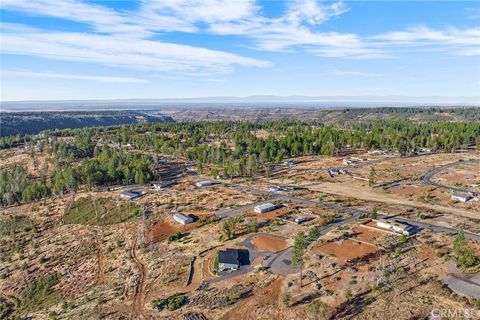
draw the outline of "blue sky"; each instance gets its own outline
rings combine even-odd
[[[181,98],[214,96],[289,95],[324,96],[480,96],[480,1],[325,1],[303,0],[295,1],[211,0],[118,1],[35,0],[1,0],[1,100],[123,99],[128,98]]]

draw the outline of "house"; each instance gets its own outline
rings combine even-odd
[[[271,192],[278,192],[283,191],[281,187],[277,186],[272,186],[274,187],[270,187],[269,190]]]
[[[333,177],[340,174],[346,174],[346,171],[342,169],[338,168],[329,168],[327,171],[330,177]]]
[[[280,191],[292,191],[299,190],[302,188],[300,187],[294,186],[282,185],[284,186],[279,186]]]
[[[137,199],[135,198],[140,198],[142,195],[142,193],[137,192],[125,191],[121,193],[120,196],[121,199],[130,200]]]
[[[354,161],[347,159],[343,159],[342,162],[344,165],[353,165],[354,163]]]
[[[264,203],[266,204],[262,204],[255,207],[254,210],[257,213],[263,213],[271,211],[276,209],[276,205],[275,205],[271,203]]]
[[[300,224],[309,220],[309,218],[305,217],[298,217],[294,219],[294,222],[298,224]]]
[[[214,181],[206,180],[204,181],[200,181],[196,183],[196,186],[199,187],[210,186],[215,184],[215,182]]]
[[[218,254],[219,254],[219,271],[232,270],[238,270],[240,266],[240,254],[239,250],[235,249],[227,249],[225,250],[220,250]]]
[[[457,201],[464,202],[464,203],[474,198],[475,197],[471,194],[473,193],[458,192],[454,192],[451,197],[452,200]]]
[[[154,189],[160,190],[168,187],[172,185],[174,183],[171,181],[161,181],[163,182],[155,183],[153,185]]]
[[[374,150],[370,150],[366,152],[369,154],[379,155],[381,154],[385,154],[388,152],[385,150],[376,149]]]
[[[184,214],[179,212],[175,212],[173,215],[173,220],[174,220],[179,223],[183,225],[189,224],[193,222],[193,218]]]
[[[411,234],[415,233],[415,228],[409,225],[400,223],[393,221],[389,221],[381,219],[380,219],[376,222],[377,227],[387,230],[391,231],[408,236],[413,235]]]
[[[296,160],[287,160],[289,161],[285,161],[284,164],[284,165],[289,166],[295,165],[299,162]]]

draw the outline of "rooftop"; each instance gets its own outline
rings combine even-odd
[[[219,263],[236,264],[240,264],[240,257],[239,250],[235,249],[225,249],[227,250],[223,250],[219,251]]]
[[[175,212],[173,215],[173,216],[185,221],[189,220],[190,219],[192,218],[180,212]]]
[[[256,208],[260,209],[264,209],[268,208],[275,207],[275,205],[271,203],[264,203],[266,204],[262,204],[255,207]]]

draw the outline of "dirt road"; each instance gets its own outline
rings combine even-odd
[[[385,203],[410,207],[420,208],[433,210],[439,212],[476,219],[480,218],[480,215],[470,211],[458,208],[441,206],[441,205],[432,204],[409,200],[400,198],[392,194],[384,194],[375,190],[363,189],[354,185],[334,183],[323,183],[315,185],[310,185],[308,188],[315,191],[355,198],[368,201],[380,202]]]
[[[95,239],[97,251],[96,256],[97,254],[97,269],[96,278],[95,282],[98,284],[105,282],[104,261],[104,259],[101,246],[101,242],[98,236],[97,235]]]
[[[132,304],[132,311],[136,314],[142,319],[148,319],[145,313],[144,306],[145,295],[144,292],[145,288],[146,270],[145,264],[137,257],[136,252],[136,248],[138,236],[135,236],[132,244],[131,253],[132,258],[139,270],[140,276],[133,299]]]

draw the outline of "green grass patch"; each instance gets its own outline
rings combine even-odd
[[[60,297],[52,288],[52,287],[58,283],[59,279],[59,274],[55,273],[55,274],[45,277],[39,278],[30,283],[21,293],[20,298],[19,311],[32,311],[44,309],[58,302]]]
[[[217,254],[214,260],[213,264],[213,268],[212,270],[215,275],[218,272],[219,268],[219,255]]]
[[[175,233],[170,235],[167,240],[168,240],[169,243],[177,240],[181,239],[183,235],[182,234],[181,232],[177,232]]]
[[[12,216],[4,217],[0,219],[0,237],[14,236],[20,233],[25,232],[35,232],[35,228],[34,224],[32,220],[26,216],[20,216]]]
[[[135,204],[115,201],[110,198],[101,198],[95,199],[95,203],[90,197],[83,197],[74,202],[67,207],[64,214],[63,220],[65,224],[101,225],[107,225],[121,223],[135,218],[141,216],[140,208]]]

